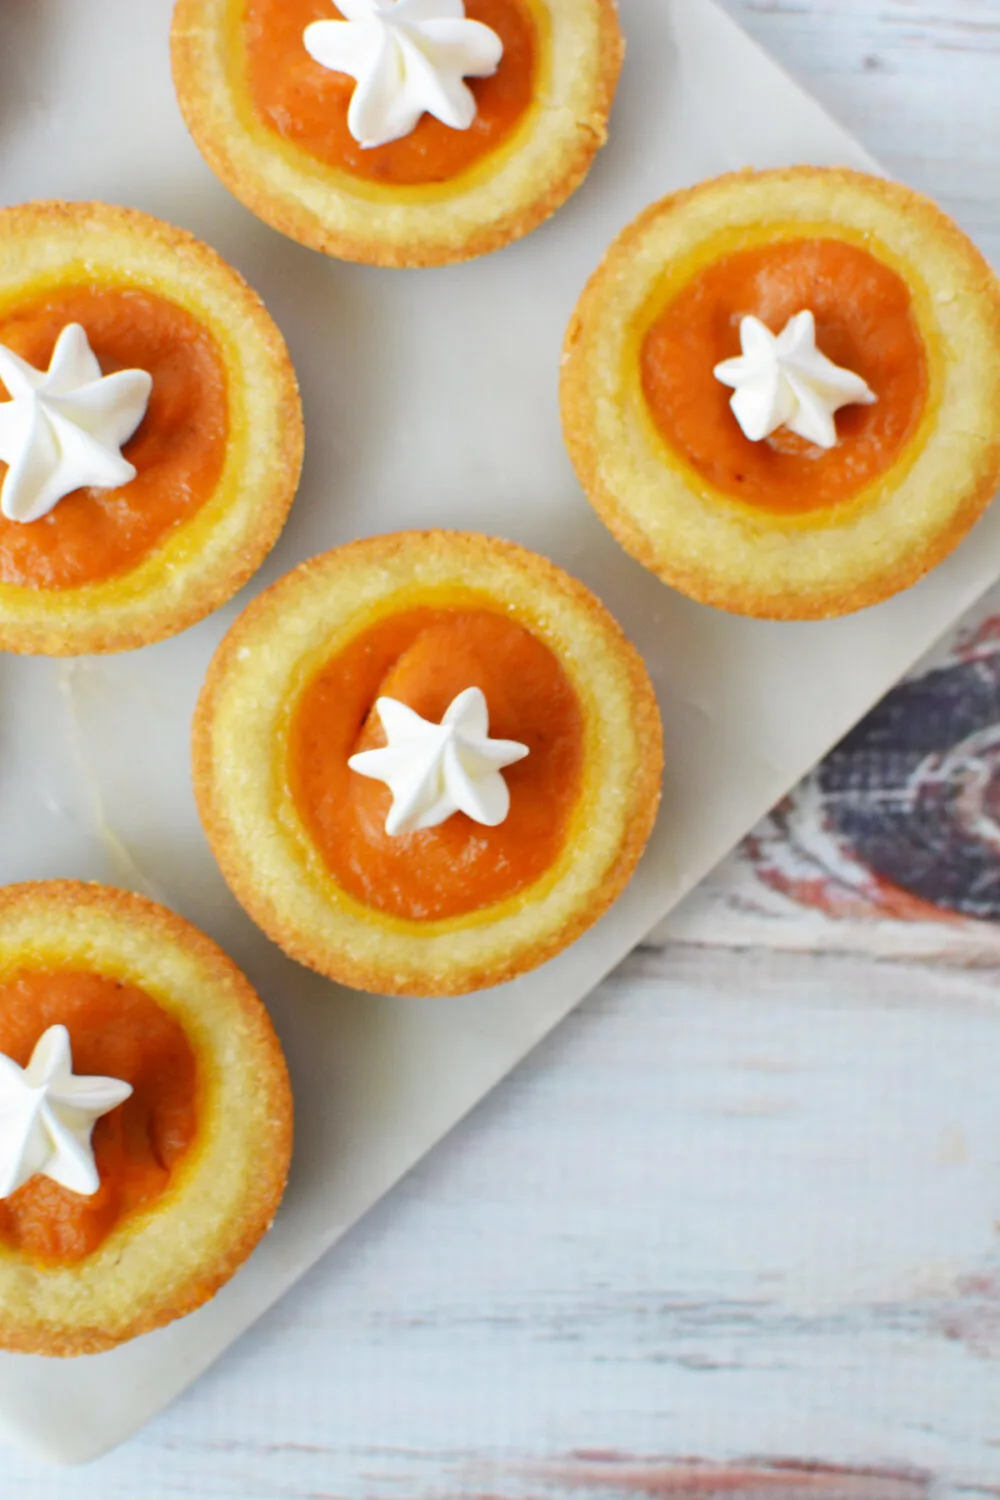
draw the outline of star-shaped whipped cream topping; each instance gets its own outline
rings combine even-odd
[[[389,785],[393,799],[384,828],[393,837],[437,826],[459,811],[483,826],[497,826],[505,820],[510,808],[510,791],[500,771],[529,755],[528,747],[516,742],[490,739],[487,701],[480,688],[470,687],[458,695],[448,707],[440,724],[429,722],[407,706],[391,698],[378,698],[376,705],[388,742],[385,747],[354,754],[347,763],[353,771]]]
[[[840,407],[851,404],[872,404],[878,399],[861,377],[833,363],[817,348],[814,314],[804,309],[789,320],[777,336],[754,315],[743,316],[740,325],[741,356],[724,361],[713,368],[716,379],[735,390],[729,404],[747,439],[761,441],[782,426],[822,448],[832,448],[838,442],[834,415]]]
[[[133,1092],[131,1085],[111,1078],[73,1076],[70,1036],[65,1026],[55,1024],[41,1035],[25,1068],[0,1053],[0,1199],[9,1196],[38,1172],[73,1191],[88,1196],[97,1191],[100,1179],[90,1144],[95,1122],[127,1099]]]
[[[60,333],[47,371],[40,371],[0,344],[0,377],[12,399],[0,403],[0,458],[9,465],[0,493],[0,512],[10,520],[28,523],[41,519],[65,496],[82,487],[115,488],[133,480],[137,471],[121,454],[121,446],[133,435],[145,415],[152,386],[150,374],[140,370],[123,370],[104,377],[81,324],[68,324]]]
[[[504,52],[500,37],[484,23],[466,19],[463,0],[336,0],[344,20],[315,21],[305,28],[303,43],[314,60],[330,70],[344,73],[357,80],[346,119],[350,132],[363,148],[378,147],[410,134],[424,112],[429,113],[453,129],[468,130],[476,115],[476,100],[463,78],[492,76]]]

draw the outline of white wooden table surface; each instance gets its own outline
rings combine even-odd
[[[791,801],[469,1121],[175,1407],[119,1452],[85,1471],[52,1471],[0,1449],[1,1500],[217,1500],[361,1500],[649,1495],[841,1500],[917,1500],[1000,1495],[1000,900],[1000,821],[990,791],[1000,710],[997,594],[982,626],[930,685],[945,696],[975,674],[979,717],[957,750],[935,751],[901,787],[897,720],[927,722],[923,699],[894,698],[885,726]],[[1000,266],[1000,0],[725,0],[726,7],[898,175],[938,197]],[[894,807],[931,809],[905,849]],[[928,904],[957,890],[964,917]],[[844,832],[861,829],[862,859]]]

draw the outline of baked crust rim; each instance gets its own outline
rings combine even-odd
[[[816,619],[845,614],[883,600],[916,582],[954,549],[986,509],[1000,480],[1000,287],[985,260],[961,231],[931,201],[903,186],[848,169],[799,167],[766,172],[742,171],[699,184],[652,204],[616,238],[578,301],[564,343],[560,392],[564,437],[581,485],[598,514],[626,550],[671,586],[703,603],[741,614],[778,619]],[[626,339],[665,264],[743,225],[788,227],[865,239],[867,249],[889,261],[913,289],[915,316],[938,372],[936,408],[894,465],[856,499],[800,521],[761,512],[699,485],[644,419],[628,386]]]
[[[39,880],[0,888],[0,971],[11,972],[29,954],[33,963],[78,964],[138,983],[184,1025],[203,1075],[198,1134],[165,1194],[146,1209],[123,1220],[91,1255],[71,1266],[38,1265],[9,1247],[0,1247],[0,1347],[18,1352],[70,1357],[103,1351],[186,1315],[210,1299],[246,1259],[273,1221],[284,1191],[292,1145],[292,1101],[284,1055],[265,1008],[240,969],[206,935],[164,907],[132,893],[97,883]]]
[[[304,563],[254,600],[223,640],[210,667],[194,715],[192,746],[195,795],[209,843],[233,892],[257,924],[292,957],[336,980],[366,991],[408,995],[456,995],[500,983],[534,968],[567,946],[611,905],[632,875],[655,821],[662,767],[661,727],[655,695],[640,657],[603,606],[586,588],[541,557],[511,543],[471,532],[402,532],[353,542]],[[296,694],[312,676],[301,663],[321,664],[379,610],[388,615],[440,589],[475,589],[533,630],[555,653],[578,693],[584,712],[586,748],[580,806],[588,808],[588,828],[570,833],[571,852],[546,879],[509,901],[449,922],[422,924],[389,917],[347,897],[297,833],[297,817],[278,748]]]
[[[230,429],[224,468],[217,487],[188,522],[173,531],[134,567],[109,579],[68,589],[40,589],[0,582],[0,649],[17,653],[68,656],[131,650],[176,634],[220,607],[252,577],[278,539],[297,489],[304,439],[298,386],[285,341],[257,294],[215,251],[185,231],[138,211],[101,203],[40,201],[0,210],[0,297],[46,285],[75,284],[107,277],[109,284],[144,288],[179,304],[207,327],[215,339],[227,373]]]
[[[548,48],[555,73],[547,92],[561,103],[533,110],[530,122],[497,155],[497,170],[470,174],[469,183],[447,193],[373,192],[281,141],[253,116],[231,76],[230,0],[176,0],[171,35],[173,74],[179,105],[193,139],[216,175],[248,209],[287,237],[337,258],[387,267],[422,267],[462,262],[493,251],[525,235],[554,213],[580,185],[607,136],[608,119],[624,54],[616,0],[574,0],[558,6],[542,0],[550,30]]]

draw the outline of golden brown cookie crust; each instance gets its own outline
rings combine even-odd
[[[778,619],[816,619],[845,614],[877,602],[913,584],[956,547],[988,505],[1000,483],[1000,286],[985,260],[961,231],[931,201],[903,186],[848,169],[801,168],[730,174],[655,202],[622,232],[587,285],[570,322],[564,346],[561,391],[564,436],[581,484],[604,523],[631,554],[670,585],[704,603],[738,613]],[[890,470],[854,500],[804,518],[768,515],[720,493],[694,475],[654,432],[637,382],[633,329],[665,269],[712,256],[712,244],[739,249],[743,232],[759,243],[771,233],[796,233],[849,237],[893,266],[913,291],[915,317],[928,352],[934,386],[923,426]]]
[[[210,1299],[246,1259],[271,1224],[284,1191],[292,1145],[292,1101],[283,1053],[263,1005],[239,969],[209,938],[165,908],[129,892],[95,884],[53,880],[0,887],[0,975],[25,965],[77,966],[121,978],[142,987],[182,1024],[195,1052],[202,1078],[198,1133],[165,1194],[149,1207],[121,1222],[93,1254],[71,1266],[37,1265],[11,1248],[0,1247],[0,1348],[63,1357],[100,1352],[186,1315]]]
[[[661,727],[655,695],[641,659],[604,607],[586,588],[543,558],[505,541],[466,532],[406,532],[354,542],[303,564],[253,601],[224,639],[210,667],[193,722],[193,776],[198,806],[210,844],[231,889],[255,921],[293,958],[343,983],[376,993],[456,995],[506,981],[543,963],[588,929],[619,895],[633,872],[655,822],[662,769]],[[498,602],[553,650],[578,693],[584,711],[585,749],[581,797],[563,857],[543,880],[510,900],[464,917],[431,923],[405,921],[363,906],[338,888],[302,827],[288,784],[280,747],[298,696],[319,666],[372,619],[458,587]]]
[[[219,347],[229,379],[230,434],[223,472],[215,491],[191,520],[177,529],[134,568],[108,580],[69,589],[47,590],[0,583],[0,649],[13,652],[65,656],[134,649],[184,630],[226,602],[257,570],[279,536],[297,488],[303,445],[302,414],[295,375],[284,340],[256,293],[214,251],[186,232],[137,211],[94,203],[38,202],[0,210],[0,298],[39,288],[107,279],[108,285],[143,288],[180,305],[209,328]]]
[[[280,140],[255,118],[234,74],[236,0],[176,0],[172,30],[173,75],[181,109],[193,139],[218,177],[253,213],[290,238],[334,257],[388,267],[421,267],[465,261],[490,252],[530,232],[556,211],[580,185],[607,136],[608,119],[625,50],[614,0],[535,0],[546,15],[549,38],[545,105],[534,109],[512,143],[455,183],[430,190],[376,190],[326,166]]]

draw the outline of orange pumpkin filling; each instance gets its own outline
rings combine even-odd
[[[329,870],[342,888],[369,906],[404,919],[433,920],[463,915],[509,898],[541,878],[560,856],[579,794],[583,755],[583,715],[575,692],[554,654],[524,627],[492,610],[416,607],[374,624],[320,670],[296,707],[289,748],[291,782],[298,809]],[[386,742],[374,704],[378,696],[391,696],[436,723],[460,691],[478,685],[488,700],[491,737],[516,740],[529,747],[529,756],[503,771],[511,794],[510,814],[499,827],[487,828],[458,813],[436,828],[390,838],[384,827],[392,796],[386,786],[348,769],[348,757]]]
[[[91,1140],[101,1181],[97,1193],[90,1197],[77,1194],[38,1174],[0,1204],[0,1242],[39,1262],[73,1264],[95,1251],[118,1224],[134,1212],[153,1203],[168,1187],[173,1171],[188,1150],[197,1130],[197,1072],[194,1054],[181,1026],[139,987],[93,973],[69,971],[21,971],[0,984],[0,1051],[25,1067],[39,1037],[51,1025],[64,1024],[70,1032],[74,1074],[108,1076],[130,1083],[135,1091],[122,1105],[97,1121]]]
[[[192,518],[214,492],[223,469],[228,435],[227,377],[223,360],[212,333],[187,311],[159,296],[130,288],[88,287],[58,289],[0,315],[0,342],[39,368],[47,368],[58,336],[67,323],[80,322],[105,375],[124,368],[140,368],[152,375],[153,387],[145,417],[122,453],[139,471],[135,480],[116,490],[81,489],[65,497],[45,518],[25,525],[0,516],[0,582],[43,589],[63,589],[99,582],[134,568],[175,529]],[[0,482],[8,467],[0,462]],[[0,398],[9,395],[0,384]]]
[[[477,114],[469,130],[456,130],[425,114],[409,136],[379,147],[363,149],[347,129],[347,112],[355,86],[354,78],[325,68],[310,57],[302,40],[306,26],[315,21],[341,18],[332,0],[244,0],[243,31],[250,99],[257,117],[271,129],[324,164],[369,181],[394,186],[439,184],[457,177],[501,146],[511,135],[534,99],[539,49],[538,30],[526,0],[466,0],[466,17],[485,23],[500,36],[505,51],[495,75],[466,81],[476,98]]]
[[[836,239],[812,238],[780,242],[723,256],[693,277],[651,324],[641,348],[641,382],[649,409],[662,438],[716,488],[764,510],[780,513],[808,512],[851,498],[890,469],[921,422],[929,381],[925,348],[913,316],[909,287],[894,270],[861,248]],[[816,315],[817,347],[837,364],[861,375],[878,398],[874,406],[848,405],[836,412],[838,444],[822,450],[782,428],[762,442],[751,442],[743,434],[728,404],[733,392],[713,376],[714,365],[740,353],[739,324],[743,315],[754,314],[777,334],[789,318],[806,307]]]

